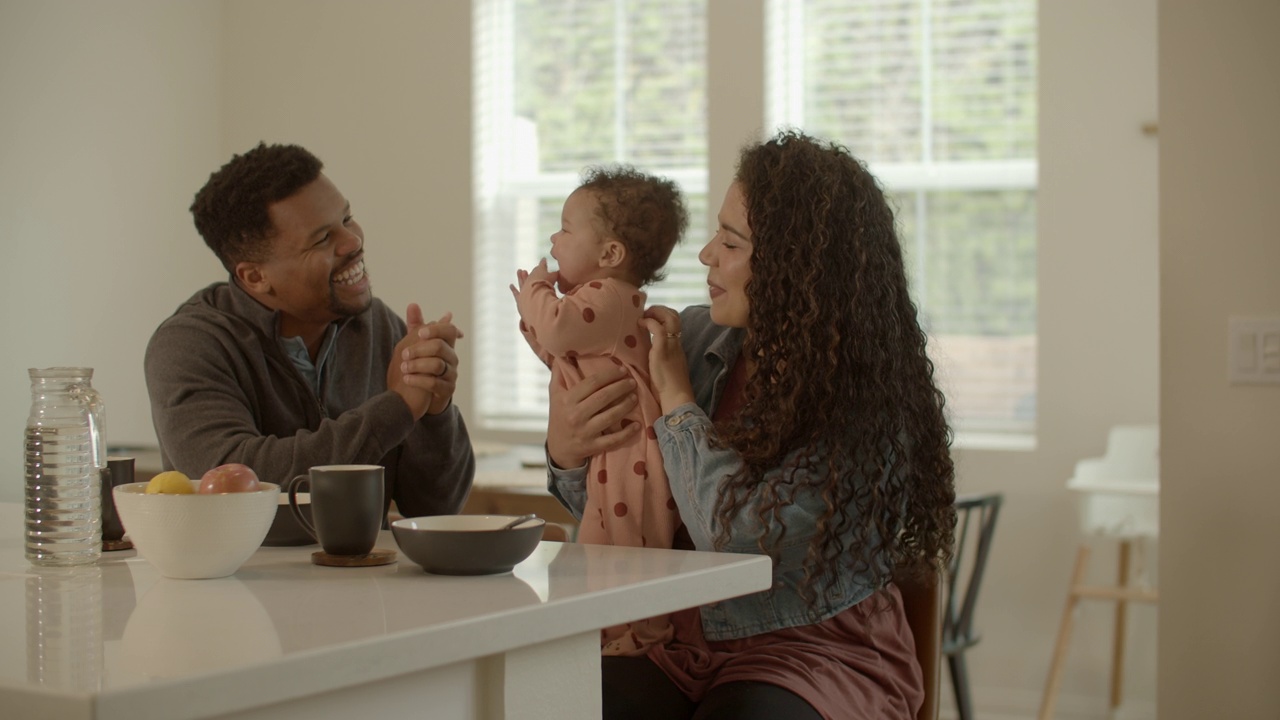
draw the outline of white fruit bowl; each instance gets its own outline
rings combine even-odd
[[[145,494],[146,483],[134,483],[117,486],[113,491],[115,505],[126,533],[140,554],[166,577],[184,579],[216,578],[231,575],[260,547],[276,514],[279,492],[279,485],[264,482],[260,491],[216,494]]]

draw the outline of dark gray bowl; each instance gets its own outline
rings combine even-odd
[[[486,515],[443,515],[400,519],[392,523],[391,529],[398,546],[407,557],[430,573],[450,575],[477,575],[505,573],[529,556],[541,540],[545,524],[542,518],[534,518],[511,530],[499,529],[518,516]]]

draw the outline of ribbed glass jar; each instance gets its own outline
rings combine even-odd
[[[93,370],[89,368],[56,367],[30,370],[32,402],[25,430],[25,494],[24,499],[25,555],[32,564],[46,566],[81,565],[95,563],[101,555],[101,523],[100,472],[107,460],[103,427],[103,403],[91,384]]]

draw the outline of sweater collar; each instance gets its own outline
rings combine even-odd
[[[265,335],[273,338],[278,337],[280,311],[270,309],[255,299],[239,286],[233,277],[227,282],[230,311],[237,316],[250,323]]]
[[[252,325],[266,336],[279,339],[279,332],[281,311],[271,309],[259,302],[238,285],[233,277],[227,281],[229,310],[234,314]],[[354,317],[344,317],[330,324],[340,330]]]

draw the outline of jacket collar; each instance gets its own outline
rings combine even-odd
[[[228,278],[227,287],[228,311],[252,325],[268,337],[277,338],[278,334],[280,311],[271,309],[262,304],[246,292],[233,278]]]
[[[724,368],[731,368],[740,354],[745,337],[745,330],[740,328],[725,328],[709,345],[703,356],[707,358],[717,358]]]

